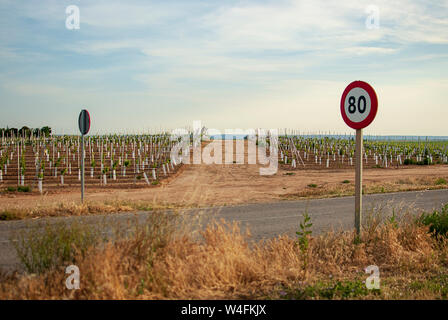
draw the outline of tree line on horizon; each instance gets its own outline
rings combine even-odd
[[[0,128],[0,136],[3,137],[30,137],[31,135],[35,137],[40,137],[42,136],[49,137],[52,131],[52,130],[49,126],[45,126],[41,128],[30,128],[26,126],[21,127],[20,129],[16,128]]]

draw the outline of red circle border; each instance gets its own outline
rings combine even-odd
[[[342,95],[340,104],[341,114],[344,121],[348,126],[354,129],[362,129],[366,127],[371,124],[376,116],[378,108],[378,101],[376,93],[372,86],[367,83],[363,81],[354,81],[348,85],[345,89]],[[365,90],[369,95],[371,102],[371,109],[369,114],[363,121],[359,122],[354,122],[349,119],[345,113],[344,103],[347,95],[354,87],[359,87]]]
[[[89,123],[89,125],[86,133],[87,135],[90,130],[91,124],[90,114],[87,109],[83,109],[86,111],[88,117]]]

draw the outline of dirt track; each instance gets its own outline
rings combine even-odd
[[[199,164],[201,165],[185,165],[175,176],[162,182],[161,186],[141,189],[115,190],[117,189],[87,191],[86,199],[92,201],[117,200],[137,200],[148,201],[163,205],[167,204],[179,206],[204,206],[254,203],[278,201],[288,199],[296,199],[306,196],[341,195],[353,188],[354,174],[354,169],[326,170],[295,170],[293,174],[288,175],[288,170],[279,169],[275,175],[262,177],[259,173],[259,165],[242,164],[214,165]],[[364,185],[368,188],[386,186],[385,192],[390,191],[425,189],[425,185],[434,185],[434,181],[441,177],[448,179],[448,165],[432,165],[414,167],[379,169],[364,169]],[[29,207],[63,201],[79,201],[80,195],[78,189],[71,192],[64,191],[58,194],[39,195],[17,194],[0,196],[0,209],[11,207]],[[349,183],[341,182],[349,179]],[[309,187],[310,183],[317,186]],[[392,189],[387,187],[394,186]]]

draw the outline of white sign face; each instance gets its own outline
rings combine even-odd
[[[353,122],[361,122],[367,118],[371,111],[371,100],[369,95],[365,89],[359,87],[355,87],[349,91],[345,98],[344,105],[345,113],[349,120]]]

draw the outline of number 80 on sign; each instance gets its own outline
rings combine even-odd
[[[361,81],[354,81],[347,86],[342,95],[341,100],[341,114],[346,124],[353,129],[361,129],[367,127],[374,119],[377,113],[378,103],[377,96],[373,88],[368,83]]]

